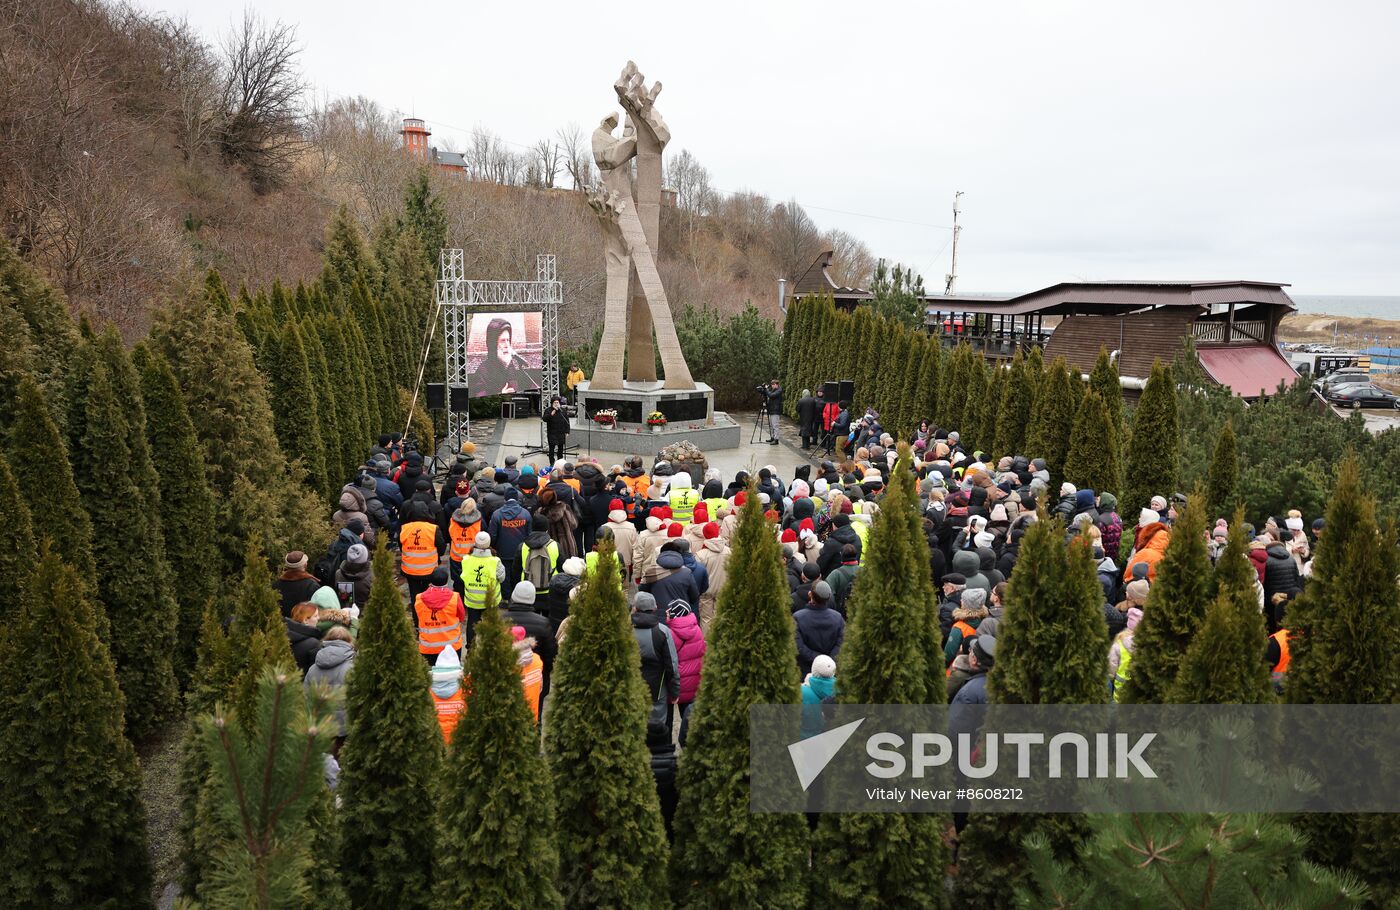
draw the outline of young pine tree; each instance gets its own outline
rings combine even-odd
[[[926,541],[923,535],[908,446],[902,445],[881,510],[870,533],[859,584],[852,593],[849,625],[837,667],[841,701],[854,704],[940,704],[946,700],[943,664],[938,655],[938,631]],[[948,857],[941,835],[947,820],[931,814],[850,813],[822,815],[813,842],[813,905],[829,907],[947,907],[943,876]]]
[[[1117,361],[1110,353],[1106,347],[1102,346],[1090,375],[1088,386],[1098,392],[1109,414],[1110,421],[1120,434],[1125,430],[1123,395]]]
[[[1048,520],[1044,514],[1026,533],[1009,585],[995,663],[988,676],[988,699],[994,704],[1096,704],[1106,701],[1105,660],[1109,643],[1102,615],[1102,589],[1098,585],[1091,550],[1078,538],[1066,544],[1061,523]],[[1022,844],[1034,833],[1049,839],[1057,856],[1068,856],[1090,831],[1080,816],[1037,814],[973,814],[961,836],[955,896],[963,905],[991,908],[1010,907],[1015,890],[1028,882],[1031,866]]]
[[[204,611],[216,592],[217,578],[213,570],[219,561],[213,534],[215,509],[212,495],[205,477],[205,466],[197,435],[175,376],[164,357],[142,346],[135,353],[147,415],[146,434],[153,461],[162,467],[160,518],[167,562],[177,582],[171,585],[178,609],[176,645],[173,657],[178,678],[186,683],[195,663],[195,650]]]
[[[546,722],[545,751],[554,783],[557,843],[560,855],[560,889],[569,908],[658,907],[667,906],[666,836],[645,738],[650,697],[645,689],[614,552],[605,544],[593,569],[585,574],[570,609],[570,630],[553,668],[550,710]]]
[[[124,707],[111,656],[95,632],[95,608],[77,572],[47,548],[27,584],[23,607],[0,627],[0,816],[8,820],[0,845],[0,905],[11,907],[150,906],[150,870],[145,840],[146,822],[141,802],[141,775],[136,754],[123,729]]]
[[[1155,576],[1141,621],[1135,632],[1131,673],[1124,696],[1125,701],[1142,704],[1165,703],[1192,640],[1201,632],[1213,594],[1214,580],[1205,538],[1205,501],[1200,495],[1191,495],[1171,529],[1171,539],[1161,560],[1156,565]]]
[[[424,908],[431,906],[436,819],[440,813],[438,782],[440,775],[442,741],[429,692],[429,669],[417,648],[414,632],[394,582],[394,559],[381,541],[373,557],[374,583],[356,641],[357,656],[346,686],[346,715],[350,730],[341,752],[340,871],[352,907],[375,908],[389,905]]]
[[[37,550],[30,514],[7,460],[0,453],[0,515],[6,516],[0,524],[0,624],[8,616],[20,610],[25,586],[37,560]]]
[[[749,709],[756,704],[794,704],[799,698],[794,627],[780,547],[761,511],[757,495],[751,491],[740,513],[724,586],[711,630],[699,697],[694,706],[678,784],[679,795],[672,872],[676,905],[687,909],[755,906],[800,908],[806,906],[807,826],[801,815],[750,813],[747,779],[749,763]]]
[[[1119,429],[1096,389],[1090,387],[1085,393],[1074,421],[1064,472],[1065,479],[1080,489],[1115,492],[1121,488],[1121,471]]]
[[[436,814],[443,825],[438,839],[442,847],[433,906],[466,910],[512,910],[517,907],[545,910],[564,906],[556,885],[558,869],[551,782],[539,746],[539,734],[524,696],[512,641],[499,610],[489,609],[475,628],[475,637],[463,670],[470,683],[465,711],[454,734],[453,747],[445,769],[445,783]]]
[[[333,716],[322,693],[305,691],[295,666],[266,668],[258,679],[255,717],[234,718],[221,708],[198,719],[200,741],[210,773],[208,793],[211,800],[208,874],[199,889],[200,905],[211,907],[273,908],[322,906],[316,870],[329,861],[316,853],[316,820],[319,809],[329,798],[322,761],[336,730]]]
[[[1159,362],[1154,362],[1153,370],[1136,408],[1126,453],[1124,492],[1122,499],[1122,515],[1134,516],[1149,503],[1153,495],[1169,495],[1176,485],[1179,440],[1177,429],[1177,405],[1170,370]]]
[[[1224,515],[1225,511],[1234,505],[1234,492],[1239,478],[1238,450],[1232,422],[1227,421],[1221,431],[1217,440],[1206,481],[1206,491],[1209,508],[1208,515],[1212,517]]]
[[[1242,508],[1235,512],[1226,548],[1217,561],[1215,571],[1215,597],[1207,609],[1204,623],[1187,648],[1175,681],[1168,692],[1167,701],[1178,704],[1263,704],[1275,701],[1269,669],[1262,659],[1266,646],[1267,632],[1255,593],[1256,574],[1246,555],[1246,538],[1243,530],[1244,514]]]

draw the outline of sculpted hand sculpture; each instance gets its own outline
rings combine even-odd
[[[653,327],[661,356],[666,388],[695,388],[680,349],[668,303],[654,261],[659,239],[659,216],[661,185],[661,154],[671,135],[655,104],[662,87],[658,81],[649,89],[634,63],[629,61],[613,87],[628,117],[621,138],[613,134],[620,120],[612,113],[603,118],[592,134],[592,153],[600,174],[603,189],[591,194],[588,201],[598,215],[603,232],[607,275],[604,332],[591,385],[593,389],[622,389],[625,347],[628,380],[653,383],[656,379]],[[629,163],[635,160],[635,188]],[[638,278],[635,291],[630,283],[633,274]]]

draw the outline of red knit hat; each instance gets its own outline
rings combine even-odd
[[[841,504],[841,513],[849,515],[853,513],[853,507],[852,502],[848,499],[844,499]]]
[[[622,500],[614,497],[610,502],[608,506],[608,512],[625,510],[625,506]]]
[[[783,530],[780,539],[780,543],[797,543],[797,534],[790,528]]]
[[[683,528],[681,524],[674,522],[667,527],[667,538],[680,538],[683,533]]]
[[[703,524],[709,520],[708,507],[705,502],[700,502],[695,505],[693,512],[693,522],[697,524]]]
[[[669,519],[673,518],[672,511],[669,506],[662,506],[651,510],[651,514],[663,519]]]
[[[735,507],[742,507],[746,502],[747,496],[745,491],[738,491],[734,498],[734,503]]]
[[[718,537],[720,533],[720,526],[715,522],[712,521],[705,524],[702,530],[703,535],[705,539],[714,539]]]
[[[803,518],[799,524],[799,532],[804,531],[808,531],[815,532],[814,524],[811,518]]]

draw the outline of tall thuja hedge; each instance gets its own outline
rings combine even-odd
[[[1394,581],[1400,571],[1400,557],[1394,524],[1378,525],[1375,505],[1363,486],[1359,461],[1350,454],[1341,464],[1314,561],[1312,576],[1302,594],[1289,605],[1283,621],[1289,632],[1291,663],[1285,681],[1284,698],[1292,704],[1394,704],[1400,697],[1400,590]],[[1313,858],[1332,865],[1351,865],[1387,898],[1399,891],[1400,841],[1392,820],[1382,816],[1314,815],[1301,818],[1299,825],[1310,835]]]
[[[1227,421],[1217,438],[1206,482],[1206,490],[1209,506],[1209,517],[1222,516],[1234,503],[1234,495],[1239,476],[1238,448],[1232,422]]]
[[[335,394],[336,408],[341,432],[338,455],[342,477],[353,471],[370,432],[362,385],[356,380],[354,355],[338,319],[324,315],[319,318],[317,327],[327,360],[330,378]]]
[[[1138,402],[1132,423],[1132,429],[1126,451],[1124,493],[1121,500],[1121,514],[1132,517],[1149,504],[1154,495],[1169,496],[1175,487],[1177,476],[1177,457],[1179,441],[1177,430],[1177,404],[1170,371],[1158,360]]]
[[[1108,412],[1110,421],[1121,432],[1126,431],[1125,413],[1120,376],[1116,360],[1106,347],[1102,346],[1090,375],[1088,386],[1098,392]]]
[[[1075,416],[1075,392],[1071,372],[1064,358],[1058,356],[1046,370],[1042,379],[1025,445],[1027,456],[1044,458],[1051,474],[1052,480],[1064,479],[1065,463]]]
[[[750,493],[741,511],[704,665],[700,693],[693,707],[687,744],[680,765],[676,844],[672,864],[673,892],[679,908],[723,908],[741,906],[806,907],[807,829],[802,815],[751,813],[749,803],[749,710],[753,705],[798,703],[799,689],[793,621],[779,545],[762,513],[757,496]]]
[[[61,292],[41,277],[33,267],[21,259],[5,239],[0,239],[0,346],[0,435],[8,429],[17,405],[20,381],[27,375],[34,380],[62,419],[66,408],[63,396],[69,357],[78,339],[78,333]]]
[[[410,908],[431,906],[435,845],[435,817],[439,811],[442,741],[431,698],[429,668],[418,651],[416,637],[395,583],[393,558],[381,540],[373,557],[374,582],[356,642],[357,656],[346,687],[346,718],[351,729],[341,752],[340,869],[351,906],[369,908],[392,905]]]
[[[938,337],[923,337],[920,364],[920,389],[918,395],[919,408],[915,420],[928,419],[933,425],[937,426],[937,416],[940,406],[940,392],[941,372],[944,364],[942,343]]]
[[[1204,623],[1187,648],[1175,681],[1168,693],[1168,701],[1179,704],[1263,704],[1275,701],[1269,668],[1259,656],[1265,652],[1267,631],[1256,597],[1257,574],[1246,556],[1243,510],[1236,510],[1228,541],[1215,566],[1216,595],[1207,609]]]
[[[1030,422],[1033,388],[1025,361],[1019,348],[1013,355],[1006,377],[996,417],[996,430],[992,448],[998,455],[1012,455],[1025,454],[1025,440],[1027,428]]]
[[[0,837],[0,905],[8,907],[150,907],[150,872],[138,758],[123,729],[124,702],[109,652],[96,633],[96,609],[76,569],[46,549],[27,585],[22,609],[0,626],[0,816],[7,820],[5,836]]]
[[[270,558],[293,548],[315,553],[329,537],[318,497],[302,489],[277,440],[266,378],[255,368],[252,351],[234,324],[232,306],[216,274],[212,274],[204,296],[179,299],[157,316],[151,335],[151,347],[166,357],[177,377],[201,443],[211,485],[216,497],[216,526],[223,573],[236,574],[242,562],[242,541],[255,529],[262,535]]]
[[[0,514],[5,518],[0,524],[0,625],[6,617],[20,609],[25,586],[37,560],[37,548],[29,509],[22,496],[14,475],[4,455],[0,452]]]
[[[321,434],[321,458],[328,477],[334,480],[342,475],[344,466],[342,462],[342,440],[344,435],[337,398],[321,336],[310,319],[302,319],[299,328],[315,392],[318,411],[318,423]]]
[[[796,299],[788,308],[784,321],[780,352],[780,366],[782,382],[785,389],[791,389],[799,381],[798,377],[806,367],[802,354],[804,324],[813,305],[812,299],[805,296]],[[795,409],[789,408],[790,416],[795,413]]]
[[[84,374],[83,393],[73,397],[74,416],[69,425],[83,428],[71,456],[85,468],[77,474],[82,500],[93,524],[93,572],[99,596],[111,625],[111,649],[126,702],[128,729],[138,739],[151,733],[176,711],[178,692],[172,659],[179,612],[168,587],[171,577],[159,524],[159,500],[155,487],[138,481],[136,443],[145,448],[144,428],[137,429],[128,418],[140,415],[121,406],[110,369],[89,341],[85,355],[77,359]]]
[[[195,651],[204,609],[217,592],[217,578],[211,568],[218,564],[214,536],[215,506],[205,475],[205,465],[195,429],[172,369],[164,357],[142,346],[135,349],[134,358],[140,372],[142,393],[146,406],[146,434],[153,461],[161,467],[160,519],[167,562],[178,582],[170,586],[179,611],[176,623],[175,670],[183,682],[195,665]]]
[[[1120,425],[1115,421],[1096,388],[1087,389],[1074,420],[1063,478],[1080,489],[1090,489],[1097,492],[1121,490],[1121,445],[1119,437]]]
[[[1200,631],[1214,592],[1214,579],[1206,542],[1205,502],[1201,496],[1192,494],[1171,529],[1171,538],[1163,557],[1157,564],[1143,617],[1135,632],[1131,674],[1123,700],[1136,703],[1164,704],[1180,669],[1183,657],[1192,640]],[[1121,552],[1126,552],[1130,542],[1125,540]]]
[[[45,401],[45,394],[34,379],[26,376],[19,384],[17,408],[12,420],[6,452],[19,489],[30,511],[36,541],[48,538],[68,562],[87,577],[92,570],[93,558],[92,526],[73,476],[69,451],[53,415]],[[98,607],[100,636],[107,641],[105,612]]]
[[[988,699],[994,704],[1099,704],[1106,700],[1105,662],[1109,641],[1101,610],[1102,597],[1090,548],[1079,538],[1066,543],[1061,523],[1046,519],[1043,511],[1022,540],[1021,553],[1010,580],[995,662],[988,676]],[[1013,906],[1014,891],[1029,880],[1030,868],[1023,842],[1032,835],[1047,838],[1056,857],[1067,858],[1090,832],[1082,816],[1031,814],[974,814],[962,834],[955,896],[966,906],[993,908]]]
[[[564,906],[556,884],[558,869],[551,782],[539,745],[539,733],[523,693],[516,653],[500,610],[488,609],[477,626],[464,669],[469,684],[464,712],[453,736],[453,748],[445,768],[441,808],[435,815],[442,824],[434,906],[478,910],[513,910],[519,906],[547,910]]]
[[[287,457],[301,460],[309,483],[324,498],[330,497],[334,489],[332,477],[325,464],[319,400],[300,332],[295,321],[288,321],[283,326],[279,343],[279,354],[270,374],[271,400],[276,431]]]
[[[850,619],[838,664],[839,700],[852,704],[940,704],[946,701],[943,665],[938,645],[939,634],[928,557],[907,445],[902,445],[880,513],[876,517],[860,577],[848,607]],[[941,836],[947,820],[931,814],[842,813],[821,815],[813,845],[813,907],[945,907],[949,903],[943,880],[948,855]]]
[[[638,655],[613,549],[604,543],[595,566],[584,575],[570,610],[570,627],[553,669],[550,709],[545,722],[545,751],[555,787],[556,832],[560,858],[559,886],[568,908],[656,907],[668,906],[666,837],[646,740],[647,715],[651,699],[641,677]]]
[[[972,350],[966,368],[966,381],[963,391],[965,403],[959,428],[964,448],[970,451],[989,447],[978,436],[988,406],[987,397],[988,374],[984,359],[980,353]]]

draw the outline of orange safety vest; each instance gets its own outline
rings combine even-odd
[[[461,563],[470,553],[473,548],[475,536],[481,529],[481,524],[480,520],[464,527],[453,519],[449,522],[450,548],[450,559],[455,562]]]
[[[543,681],[543,660],[538,654],[533,654],[530,663],[521,667],[520,670],[525,696],[534,716],[535,720],[538,724]]]
[[[581,482],[577,478],[565,477],[561,477],[560,480],[573,489],[576,494],[581,494]]]
[[[404,524],[400,532],[401,565],[404,575],[422,576],[429,575],[438,567],[438,556],[436,545],[437,526],[431,522],[417,521]]]
[[[452,597],[445,606],[435,611],[425,604],[423,595],[418,595],[414,604],[419,630],[419,651],[423,654],[438,654],[445,646],[460,650],[463,644],[462,624],[458,615],[463,606],[460,596],[454,591]]]
[[[634,517],[637,505],[647,500],[647,493],[651,484],[650,478],[645,474],[634,478],[625,474],[620,478],[627,487],[631,493],[633,502],[628,507],[628,517]]]
[[[960,630],[963,637],[962,644],[966,645],[972,638],[977,636],[977,629],[964,621],[959,620],[953,623],[952,628]],[[950,677],[954,667],[950,664],[945,673],[945,677]]]
[[[1272,677],[1275,682],[1281,682],[1289,667],[1291,659],[1289,645],[1289,630],[1281,629],[1271,636],[1278,644],[1280,652],[1279,660],[1272,669]]]
[[[450,744],[453,733],[465,708],[465,690],[460,686],[455,694],[447,698],[440,698],[436,693],[432,693],[437,718],[445,743]]]

